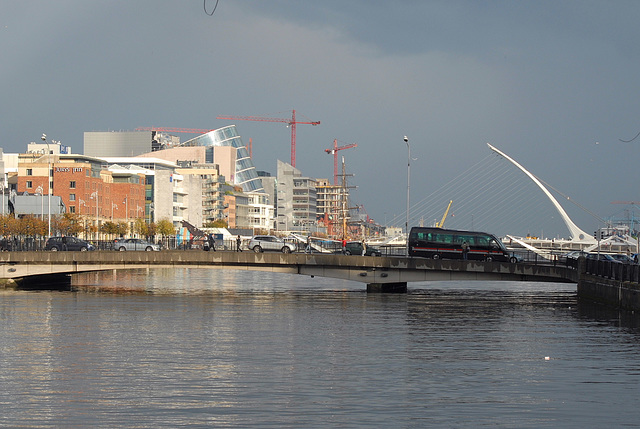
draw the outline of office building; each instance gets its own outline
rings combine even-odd
[[[211,163],[218,163],[221,167],[221,174],[225,175],[226,169],[226,165],[230,165],[232,161],[232,156],[235,155],[235,161],[232,172],[226,177],[232,185],[237,185],[241,186],[244,192],[260,192],[264,191],[262,184],[247,150],[243,142],[234,125],[232,125],[208,132],[185,142],[180,145],[182,147],[202,147],[206,148],[205,152],[206,162]],[[235,154],[227,151],[213,152],[216,147],[230,147],[236,149]],[[220,159],[223,155],[221,154],[228,154],[228,158]]]

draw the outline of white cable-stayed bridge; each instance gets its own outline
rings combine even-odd
[[[445,220],[444,228],[487,231],[500,236],[512,235],[521,237],[532,236],[538,237],[575,239],[558,209],[541,188],[519,168],[503,156],[489,149],[486,156],[460,173],[452,172],[450,180],[434,189],[435,180],[429,183],[412,182],[412,189],[409,222],[410,226],[422,225],[431,226],[441,221],[450,201],[454,201]],[[406,210],[395,215],[387,224],[400,227],[405,224]],[[555,195],[567,210],[578,210],[571,204],[567,204],[565,196]]]

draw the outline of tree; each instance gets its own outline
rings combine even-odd
[[[202,225],[206,228],[226,228],[228,227],[228,223],[224,220],[223,219],[219,219],[212,222],[208,222],[204,225]]]
[[[119,221],[115,226],[116,234],[119,236],[123,237],[127,235],[128,233],[128,224],[123,221]]]
[[[31,218],[31,227],[33,228],[31,232],[31,236],[36,237],[34,236],[39,236],[43,237],[47,236],[48,232],[48,221],[36,216]]]
[[[150,239],[156,235],[157,231],[157,226],[155,222],[150,222],[152,223],[147,224],[147,238]]]
[[[17,225],[17,221],[13,215],[5,214],[7,215],[0,216],[0,235],[7,237],[8,236],[15,233]]]
[[[149,229],[147,224],[144,219],[139,218],[134,221],[133,228],[133,232],[139,236],[148,237],[148,233]]]
[[[52,219],[52,228],[56,231],[61,235],[70,236],[76,236],[84,230],[82,217],[75,213],[64,213],[64,214],[56,216]]]
[[[19,235],[33,237],[37,235],[46,235],[46,230],[43,232],[42,228],[44,221],[31,215],[28,215],[18,219],[16,231]],[[48,228],[48,224],[44,227]]]
[[[165,218],[164,218],[160,220],[159,221],[157,225],[157,232],[164,238],[175,235],[175,230],[172,222]]]
[[[110,221],[105,221],[100,227],[100,231],[105,234],[111,235],[112,236],[118,233],[118,229],[116,224],[114,222]]]

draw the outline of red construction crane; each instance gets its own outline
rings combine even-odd
[[[203,134],[212,131],[212,129],[204,129],[182,128],[158,127],[139,127],[134,130],[137,131],[154,131],[165,132],[182,133],[199,134]]]
[[[261,121],[268,122],[275,122],[286,123],[291,129],[291,164],[294,168],[296,165],[296,124],[302,124],[319,125],[321,121],[296,121],[296,111],[293,109],[291,119],[285,118],[286,119],[278,118],[261,117],[253,116],[218,116],[217,119],[236,120]]]
[[[334,186],[338,186],[338,156],[337,151],[357,147],[357,144],[354,143],[338,147],[337,144],[337,139],[334,139],[333,148],[329,149],[325,149],[326,153],[334,155],[334,183],[333,181]]]

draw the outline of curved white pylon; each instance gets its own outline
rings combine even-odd
[[[572,221],[559,203],[539,180],[516,161],[487,142],[489,148],[512,163],[527,175],[534,183],[538,185],[556,208],[569,230],[572,240],[578,242],[590,243],[595,242],[594,238],[583,231]]]

